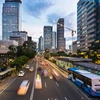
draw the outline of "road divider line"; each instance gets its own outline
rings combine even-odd
[[[66,96],[65,98],[64,96],[65,100],[67,100]]]
[[[60,85],[56,82],[55,82],[58,87]]]
[[[15,77],[13,81],[10,83],[6,83],[8,84],[0,93],[1,94],[13,83],[16,79],[18,77]]]
[[[45,87],[47,87],[46,81],[45,83]]]
[[[34,77],[32,90],[30,97],[30,99],[28,100],[33,100],[34,92],[34,85],[37,72],[38,62],[38,60],[36,64],[36,69]]]

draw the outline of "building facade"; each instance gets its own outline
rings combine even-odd
[[[41,35],[39,39],[38,49],[39,51],[43,51],[43,37]]]
[[[74,41],[72,45],[72,53],[76,53],[77,51],[77,41]]]
[[[64,51],[65,49],[65,44],[64,31],[64,18],[60,18],[57,23],[57,49],[60,51]]]
[[[24,41],[27,41],[28,37],[27,39],[28,35],[29,34],[25,31],[12,31],[11,35],[9,36],[14,37],[19,37],[23,38]]]
[[[23,45],[24,42],[27,41],[28,33],[25,31],[12,31],[12,33],[10,35],[10,40],[14,40],[17,41],[20,46]]]
[[[10,39],[10,35],[12,31],[20,31],[21,29],[21,0],[5,0],[5,3],[3,3],[2,12],[2,39],[5,40],[9,40]]]
[[[79,0],[79,2],[77,4],[77,45],[78,49],[80,49],[82,51],[88,51],[89,49],[95,41],[100,40],[100,0]]]
[[[56,32],[52,32],[52,49],[56,49],[57,47],[57,36]]]
[[[44,26],[44,50],[47,49],[51,50],[52,48],[52,26]]]

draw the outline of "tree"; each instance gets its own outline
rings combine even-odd
[[[79,48],[77,51],[77,56],[80,57],[81,57],[81,50]]]
[[[10,58],[14,58],[16,55],[17,51],[17,47],[13,45],[11,45],[7,48],[11,51],[6,52],[8,53],[6,54],[10,56]]]
[[[11,63],[11,67],[14,67],[12,68],[16,67],[17,72],[18,71],[23,68],[22,67],[29,59],[29,58],[25,56],[22,56],[18,57],[15,61]]]

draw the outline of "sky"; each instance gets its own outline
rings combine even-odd
[[[43,27],[46,26],[51,26],[53,27],[53,31],[56,31],[57,25],[56,25],[59,18],[64,18],[64,23],[65,27],[72,28],[70,29],[77,30],[77,2],[80,0],[21,0],[22,2],[21,6],[22,18],[22,32],[23,30],[28,32],[28,36],[32,36],[32,39],[37,42],[38,42],[38,38],[41,36],[43,36]],[[71,31],[70,31],[66,28],[64,28],[65,32],[64,34],[66,39],[66,48],[68,48],[68,46],[72,44],[72,40]],[[2,9],[3,3],[6,1],[4,0],[0,0],[0,39],[3,39],[1,38],[2,36]],[[76,32],[73,37],[73,41],[76,40],[77,34]]]

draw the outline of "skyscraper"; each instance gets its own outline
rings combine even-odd
[[[13,31],[20,31],[21,29],[21,8],[20,10],[21,6],[21,2],[22,4],[21,0],[5,0],[5,3],[3,3],[2,14],[2,39],[5,40],[9,40],[10,38],[10,33]]]
[[[100,0],[79,0],[79,2],[77,4],[77,45],[78,49],[80,49],[82,51],[88,51],[92,44],[93,43],[97,40],[100,40]]]
[[[57,23],[57,49],[63,51],[65,50],[65,44],[64,31],[64,18],[60,18]]]
[[[51,50],[52,48],[52,26],[44,26],[44,50],[47,49]]]
[[[39,51],[43,51],[43,37],[41,35],[39,39],[39,43],[38,47]]]
[[[56,49],[57,45],[57,36],[56,32],[52,32],[52,49]]]

